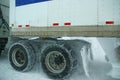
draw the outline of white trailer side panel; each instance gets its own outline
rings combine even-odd
[[[21,25],[25,26],[26,24],[30,24],[32,26],[36,26],[34,25],[39,26],[47,26],[47,3],[43,3],[45,2],[41,3],[38,3],[24,6],[16,7],[16,23],[17,25]]]
[[[57,23],[56,22],[60,24],[59,26],[64,26],[65,21],[66,22],[70,22],[72,26],[79,25],[106,25],[106,21],[113,21],[115,26],[120,24],[120,0],[86,0],[49,0],[34,0],[39,2],[35,3],[33,3],[24,5],[16,6],[15,5],[15,1],[18,1],[16,0],[10,0],[12,1],[11,5],[11,11],[13,11],[12,9],[15,9],[15,15],[12,15],[12,17],[15,17],[15,23],[13,24],[20,25],[20,24],[23,25],[30,24],[32,26],[40,26],[38,27],[45,26],[53,26],[53,23]],[[41,2],[41,1],[45,1],[46,2]],[[26,0],[28,1],[30,0]],[[13,4],[14,6],[12,6]]]
[[[27,33],[27,36],[47,36],[51,37],[59,35],[62,36],[91,36],[96,37],[100,36],[108,37],[112,36],[116,37],[120,36],[120,28],[119,30],[120,22],[120,0],[77,0],[26,0],[21,2],[20,0],[11,0],[10,3],[11,8],[10,9],[10,24],[15,24],[11,26],[14,28],[19,28],[19,34],[17,29],[12,29],[12,35],[16,35],[26,36]],[[52,24],[57,23],[57,26],[60,26],[60,30],[59,30]],[[70,27],[68,28],[63,28],[66,26],[65,24],[67,21]],[[29,28],[30,29],[26,29],[26,25],[30,25]],[[52,30],[54,27],[54,32],[49,30]],[[42,28],[41,30],[41,27],[44,27],[44,29]],[[80,30],[76,30],[78,29],[78,26]],[[47,27],[51,27],[52,28],[47,28]],[[18,1],[19,3],[19,4],[17,3]],[[85,27],[85,29],[82,28]],[[74,29],[74,30],[71,29],[75,28]]]
[[[98,5],[99,6],[98,9],[98,15],[99,21],[98,19],[99,25],[106,25],[106,21],[113,21],[115,25],[120,25],[120,0],[99,0]]]
[[[52,0],[54,1],[50,1],[48,7],[49,5],[48,10],[48,25],[51,26],[52,26],[53,23],[57,22],[61,25],[59,26],[64,26],[65,21],[66,22],[70,22],[71,24],[71,25],[75,26],[75,25],[79,26],[77,25],[97,25],[97,0],[91,0],[93,1],[89,0]]]

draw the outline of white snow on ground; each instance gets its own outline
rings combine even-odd
[[[37,65],[33,68],[34,69],[28,72],[19,72],[13,69],[10,65],[6,55],[2,55],[0,58],[0,80],[52,80],[48,78],[44,75],[46,74],[40,73],[43,72],[38,69],[39,65]]]
[[[53,80],[51,79],[50,79],[43,73],[39,67],[39,65],[35,65],[33,69],[32,70],[28,72],[23,72],[25,73],[16,71],[10,66],[8,59],[7,61],[7,57],[6,55],[2,55],[0,58],[0,80]],[[90,77],[86,77],[85,75],[78,72],[75,73],[77,74],[72,75],[70,79],[67,80],[116,80],[118,79],[114,79],[106,75],[111,69],[111,65],[108,63],[106,63],[98,61],[94,61],[89,65],[89,69]]]

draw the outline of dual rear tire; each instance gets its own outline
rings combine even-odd
[[[43,71],[51,78],[59,79],[63,78],[67,78],[72,72],[74,70],[75,64],[74,66],[75,60],[75,58],[74,60],[71,52],[73,51],[68,51],[68,49],[59,45],[48,45],[50,46],[46,46],[41,52],[41,56],[38,57],[42,57],[40,59],[42,66]],[[28,42],[22,41],[18,42],[17,42],[12,45],[9,50],[9,60],[11,65],[15,70],[20,71],[28,71],[33,68],[33,66],[35,63],[35,58],[36,60],[35,53],[35,52],[31,45]]]

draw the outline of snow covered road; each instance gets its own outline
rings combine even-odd
[[[25,73],[16,71],[10,66],[8,59],[7,60],[7,55],[3,55],[2,53],[2,56],[0,58],[0,80],[52,80],[50,79],[44,74],[40,68],[40,67],[37,63],[32,70],[28,72],[23,72]],[[84,75],[85,74],[80,74],[79,72],[72,76],[69,80],[117,80],[119,79],[114,79],[107,75],[107,74],[111,69],[111,65],[108,63],[98,61],[95,61],[91,62],[91,63],[89,67],[90,78],[89,76],[89,78]]]
[[[10,65],[6,55],[2,55],[0,58],[0,80],[51,80],[47,78],[44,74],[40,73],[40,70],[37,68],[40,66],[35,66],[32,70],[28,72],[23,72],[25,73],[21,72],[15,71]]]

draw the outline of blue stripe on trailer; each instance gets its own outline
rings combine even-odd
[[[41,2],[50,1],[48,0],[16,0],[16,6],[20,6],[30,4]]]

